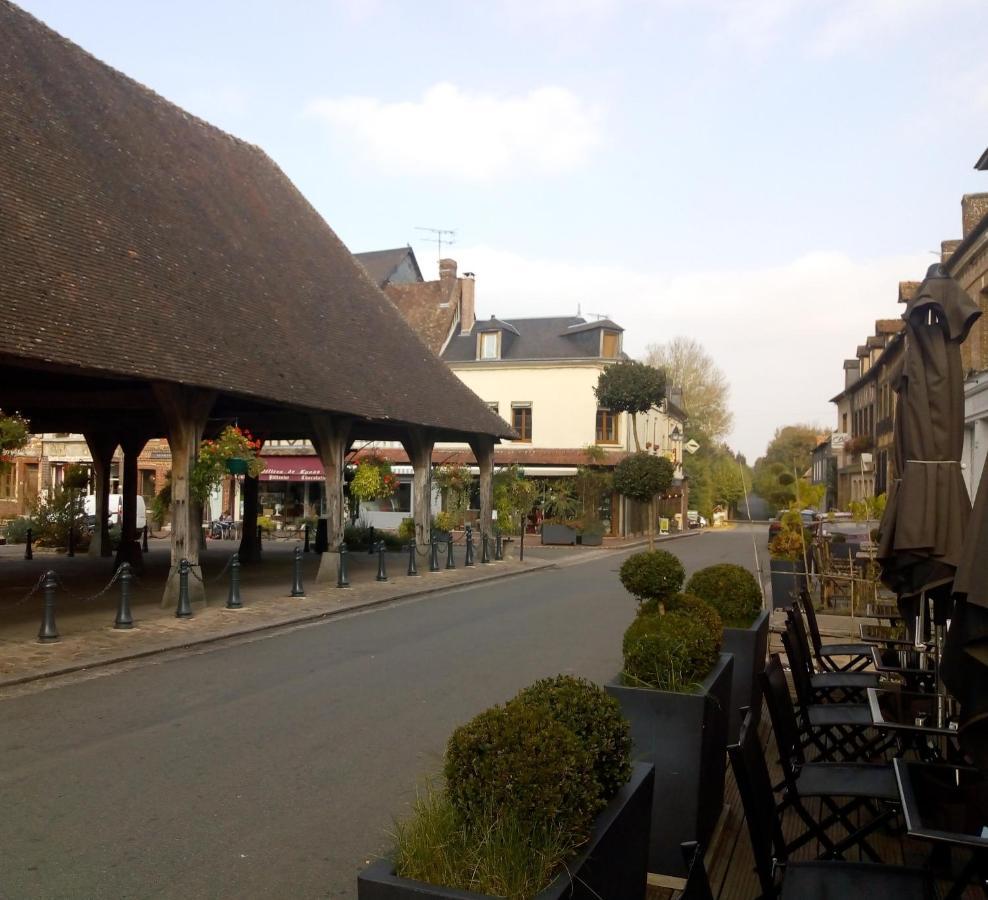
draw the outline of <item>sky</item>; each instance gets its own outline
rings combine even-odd
[[[899,316],[897,282],[921,279],[943,240],[961,237],[960,195],[988,190],[988,175],[972,168],[988,144],[988,4],[981,0],[438,0],[170,0],[21,0],[24,8],[101,59],[202,118],[263,148],[298,186],[353,252],[412,245],[427,277],[436,277],[437,247],[426,228],[455,230],[455,242],[442,252],[476,275],[478,316],[608,315],[625,328],[624,348],[631,356],[682,334],[698,339],[730,381],[735,425],[728,441],[752,460],[763,453],[776,428],[801,421],[833,429],[837,415],[829,399],[842,388],[842,363],[873,330],[875,319]]]

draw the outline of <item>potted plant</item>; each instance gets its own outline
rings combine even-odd
[[[602,546],[604,530],[603,525],[597,520],[591,520],[582,525],[578,533],[579,542],[585,546]]]
[[[758,675],[766,664],[770,611],[764,608],[762,590],[755,576],[742,566],[727,563],[710,566],[696,571],[686,584],[685,591],[709,603],[719,613],[724,625],[722,651],[734,655],[734,664],[728,726],[728,740],[730,744],[737,740],[741,722],[740,708],[750,707],[757,719],[762,707]]]
[[[393,496],[397,491],[399,483],[397,478],[393,473],[390,463],[377,455],[369,455],[359,461],[349,486],[351,496],[357,500],[357,504],[387,499]]]
[[[624,666],[620,676],[605,686],[631,723],[633,759],[654,764],[656,776],[649,844],[649,872],[683,876],[686,871],[678,845],[687,840],[708,844],[722,809],[728,710],[730,701],[733,656],[721,652],[723,624],[715,609],[698,598],[679,593],[685,574],[676,556],[660,550],[633,555],[621,566],[621,581],[640,601],[639,614],[625,633],[623,644]]]
[[[547,519],[543,521],[541,533],[541,544],[546,545],[573,545],[577,543],[577,530],[574,523],[557,520]]]
[[[624,898],[644,895],[646,885],[647,825],[651,807],[652,767],[630,764],[630,733],[616,703],[597,686],[570,676],[559,676],[533,684],[503,706],[494,706],[455,731],[448,742],[442,784],[431,783],[416,799],[410,819],[396,824],[394,854],[366,869],[357,879],[360,900],[395,900],[407,898],[592,898]]]
[[[773,602],[773,608],[778,609],[791,607],[798,598],[801,590],[805,589],[806,557],[809,542],[803,528],[801,516],[795,505],[781,516],[781,528],[769,543],[770,561],[770,572]]]
[[[190,472],[189,485],[192,498],[199,503],[205,503],[212,491],[220,485],[227,474],[247,474],[257,478],[265,469],[265,461],[258,456],[262,443],[254,438],[248,430],[231,425],[225,427],[215,439],[202,441],[199,452]]]

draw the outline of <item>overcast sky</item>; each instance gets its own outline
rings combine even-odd
[[[896,316],[897,281],[920,278],[943,239],[960,237],[960,195],[988,189],[988,175],[971,168],[988,143],[988,2],[973,0],[494,0],[476,3],[384,0],[86,0],[22,0],[26,9],[100,58],[218,126],[259,145],[283,168],[354,252],[412,244],[428,277],[434,277],[436,249],[416,226],[456,229],[456,244],[444,252],[476,275],[480,316],[607,314],[624,326],[628,353],[684,333],[700,339],[729,377],[736,423],[731,442],[753,461],[779,426],[801,420],[830,428],[836,418],[829,398],[842,387],[842,362],[871,331],[875,318]]]

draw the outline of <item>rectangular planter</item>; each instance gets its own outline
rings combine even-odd
[[[774,609],[790,608],[799,597],[800,590],[804,588],[806,583],[804,563],[800,561],[770,559],[771,584]]]
[[[603,540],[603,534],[588,534],[584,533],[579,539],[583,546],[602,546]]]
[[[606,690],[619,701],[624,715],[630,721],[633,744],[633,759],[655,765],[655,778],[649,844],[649,872],[684,877],[686,870],[679,845],[686,841],[696,841],[707,847],[723,807],[728,715],[734,657],[723,652],[716,665],[696,693],[679,693],[627,686],[616,682],[607,683]]]
[[[630,779],[595,820],[590,840],[584,849],[548,887],[537,895],[535,900],[641,900],[645,896],[649,817],[651,813],[654,777],[652,765],[636,763]],[[390,860],[378,860],[358,875],[358,900],[420,900],[424,898],[444,898],[448,900],[481,900],[488,896],[473,892],[439,887],[395,875]]]
[[[576,529],[565,525],[551,524],[543,524],[542,528],[541,541],[543,545],[555,544],[560,545],[576,545]]]
[[[757,676],[764,668],[766,663],[769,628],[770,610],[764,610],[748,629],[734,628],[725,628],[722,651],[734,655],[734,663],[727,736],[729,745],[737,741],[742,719],[740,712],[741,707],[749,707],[753,710],[756,727],[760,717],[762,704],[759,682]]]

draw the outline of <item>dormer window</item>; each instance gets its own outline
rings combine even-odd
[[[601,358],[617,358],[620,351],[620,336],[618,331],[602,330],[601,337]]]
[[[480,360],[495,360],[499,358],[499,352],[500,334],[497,330],[478,333],[477,358]]]

